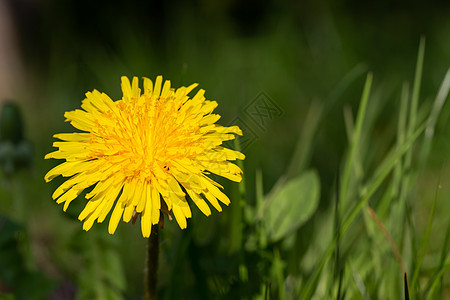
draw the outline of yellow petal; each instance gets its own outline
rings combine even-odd
[[[198,208],[202,211],[201,212],[207,216],[211,215],[211,211],[207,203],[197,194],[188,189],[187,191],[190,197]]]
[[[159,222],[160,218],[160,206],[161,204],[160,195],[156,188],[155,187],[151,187],[151,193],[152,211],[153,211],[152,216],[152,224],[156,224]]]
[[[146,185],[146,193],[144,193],[145,197],[145,206],[142,213],[141,218],[141,230],[144,238],[145,237],[149,237],[151,233],[152,219],[152,210],[153,212],[152,203],[151,189],[150,185]]]
[[[128,100],[130,99],[132,94],[131,85],[129,80],[128,77],[124,76],[122,76],[121,79],[121,86],[123,95],[123,99],[126,99],[126,101],[130,101]]]
[[[121,189],[122,189],[123,183],[122,184],[116,183],[112,188],[108,190],[104,196],[106,200],[108,203],[99,214],[98,221],[99,223],[103,222],[109,212],[116,201],[115,201],[119,194]]]
[[[122,216],[123,211],[124,209],[121,203],[117,202],[112,214],[110,220],[108,228],[108,232],[111,234],[115,234],[114,233]]]
[[[89,141],[90,135],[89,133],[59,133],[61,134],[56,134],[52,136],[55,138],[57,138],[64,141],[77,142],[85,142]]]
[[[181,229],[185,229],[187,227],[187,223],[185,215],[184,216],[182,209],[179,207],[175,207],[174,205],[173,210],[173,211],[175,218]]]
[[[154,87],[153,96],[157,98],[161,97],[160,96],[162,80],[162,76],[157,76],[156,81]]]
[[[207,199],[213,206],[217,211],[221,212],[222,210],[222,209],[216,198],[212,193],[208,191],[204,191],[203,194]]]
[[[144,92],[147,96],[151,96],[153,91],[153,82],[148,78],[144,77],[143,80],[144,84],[143,82],[144,88]]]
[[[169,94],[170,90],[170,80],[166,80],[163,86],[163,88],[161,94],[161,98],[167,98]]]

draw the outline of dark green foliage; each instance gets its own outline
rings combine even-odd
[[[13,173],[19,169],[30,167],[33,154],[32,146],[29,141],[24,138],[24,125],[21,113],[18,105],[12,102],[6,102],[1,106],[0,121],[0,166],[4,174],[8,177],[12,176]]]
[[[2,105],[0,117],[0,142],[10,141],[16,144],[24,138],[24,126],[21,113],[18,106],[12,102],[7,102]]]
[[[76,277],[79,287],[77,295],[77,299],[91,299],[110,300],[123,299],[123,293],[126,288],[126,281],[124,275],[122,263],[113,243],[109,237],[102,232],[94,231],[88,234],[78,230],[72,237],[73,242],[72,245],[74,250],[81,254],[81,262],[77,269],[78,269]]]
[[[14,294],[15,299],[43,299],[48,295],[55,285],[54,281],[51,281],[39,272],[32,270],[27,264],[27,259],[29,243],[27,234],[23,227],[3,215],[0,215],[0,284],[1,290]]]

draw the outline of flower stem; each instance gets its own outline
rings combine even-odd
[[[159,224],[157,224],[152,226],[152,231],[148,240],[147,250],[146,257],[145,280],[144,284],[145,288],[145,300],[153,300],[157,299],[157,272],[158,266],[159,244],[159,234],[158,230]]]

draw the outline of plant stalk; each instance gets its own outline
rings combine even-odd
[[[157,300],[157,275],[158,267],[159,245],[159,229],[158,231],[159,224],[157,224],[152,226],[152,230],[149,238],[148,239],[145,267],[145,277],[144,281],[145,291],[145,300]]]

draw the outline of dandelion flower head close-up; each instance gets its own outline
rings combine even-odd
[[[134,77],[131,84],[127,77],[122,77],[121,85],[123,94],[122,99],[114,101],[107,95],[96,90],[86,93],[86,97],[82,102],[81,108],[64,113],[67,121],[81,132],[55,134],[54,138],[60,139],[52,145],[59,149],[48,154],[44,158],[64,159],[65,161],[50,170],[44,177],[47,182],[60,175],[70,177],[55,190],[52,196],[58,204],[64,203],[63,209],[66,211],[70,203],[89,187],[96,186],[84,196],[88,201],[84,209],[79,216],[79,221],[84,221],[83,230],[89,230],[95,221],[102,223],[115,204],[110,220],[108,229],[109,233],[114,234],[121,217],[126,223],[140,214],[143,237],[149,237],[152,225],[158,224],[165,214],[171,218],[172,212],[180,227],[184,229],[187,225],[186,219],[192,216],[191,209],[186,198],[188,196],[205,215],[210,215],[211,211],[207,201],[218,211],[222,210],[219,202],[228,205],[231,200],[220,190],[224,188],[207,175],[215,174],[236,182],[241,182],[242,169],[230,161],[238,159],[242,160],[246,157],[240,152],[223,147],[222,143],[243,134],[238,126],[227,127],[216,124],[221,115],[212,113],[218,104],[205,98],[202,88],[191,99],[188,95],[198,84],[173,89],[169,80],[163,81],[162,76],[158,76],[154,84],[149,78],[143,78],[143,93],[138,85],[138,78]]]

